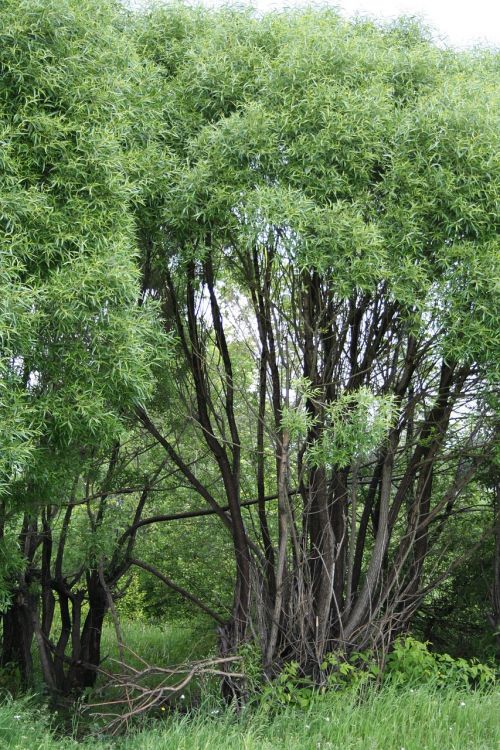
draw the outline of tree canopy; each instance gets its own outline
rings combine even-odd
[[[498,279],[499,112],[498,56],[489,51],[457,52],[438,48],[423,27],[406,18],[392,24],[346,20],[330,9],[256,15],[249,11],[164,5],[133,14],[98,0],[7,0],[0,5],[1,262],[0,353],[2,543],[5,547],[3,662],[18,658],[29,683],[31,638],[36,637],[45,683],[59,692],[83,688],[95,680],[103,618],[130,590],[147,597],[159,583],[216,621],[222,656],[253,640],[268,676],[292,659],[320,683],[327,653],[373,649],[384,653],[430,604],[449,597],[466,560],[477,564],[483,544],[492,594],[491,622],[500,623],[500,568],[497,489]]]

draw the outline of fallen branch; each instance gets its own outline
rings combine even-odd
[[[208,676],[220,676],[226,678],[244,679],[245,675],[237,671],[231,671],[230,667],[236,662],[241,661],[241,657],[231,656],[207,659],[189,664],[185,664],[173,667],[160,667],[149,665],[141,658],[142,668],[138,669],[120,660],[112,660],[121,667],[119,673],[112,673],[99,669],[100,673],[106,676],[107,680],[100,690],[120,690],[120,695],[114,699],[86,705],[82,710],[89,713],[93,718],[107,721],[100,730],[115,735],[128,726],[130,721],[157,708],[164,709],[166,703],[183,691],[193,679]],[[156,679],[161,680],[154,686],[144,684],[144,680]],[[169,684],[177,676],[181,679]]]

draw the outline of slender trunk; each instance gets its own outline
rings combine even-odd
[[[265,658],[265,667],[269,668],[273,660],[275,653],[282,613],[286,572],[286,559],[289,531],[288,494],[288,462],[289,440],[288,433],[284,431],[282,437],[280,461],[279,466],[278,489],[279,536],[278,557],[276,576],[276,593],[274,606],[272,614],[270,633]]]
[[[351,503],[350,514],[350,522],[348,552],[347,574],[346,587],[346,614],[348,614],[351,606],[353,590],[353,581],[355,554],[356,550],[355,548],[357,533],[357,499],[358,489],[359,465],[357,461],[354,461],[352,467]]]
[[[495,489],[495,501],[494,532],[495,549],[494,553],[493,580],[491,596],[492,600],[492,608],[490,620],[494,633],[496,643],[497,655],[500,656],[500,481],[497,481]]]

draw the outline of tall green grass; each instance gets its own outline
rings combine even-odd
[[[314,695],[307,709],[278,707],[274,698],[260,708],[248,707],[239,715],[226,708],[218,699],[219,691],[205,683],[199,693],[186,691],[186,703],[196,703],[204,696],[202,706],[185,714],[156,711],[155,716],[133,728],[127,736],[112,738],[90,733],[98,728],[87,718],[54,715],[40,703],[40,697],[12,699],[0,696],[0,750],[500,750],[500,693],[498,689],[468,690],[446,682],[446,687],[419,679],[404,686],[396,680],[388,680],[381,689],[367,688],[363,691],[347,689]],[[133,651],[149,663],[163,666],[202,658],[215,651],[215,634],[211,625],[203,621],[157,625],[124,619],[122,626],[124,640],[131,650],[126,653],[127,662],[134,664]],[[107,622],[103,637],[104,666],[112,669],[113,662],[119,655],[112,623]],[[423,656],[414,650],[408,655]]]
[[[138,620],[122,619],[120,627],[125,647],[125,660],[134,666],[139,664],[132,652],[139,655],[142,659],[151,664],[166,666],[204,658],[216,648],[216,634],[212,622],[198,617],[190,622],[177,621],[159,624]],[[109,616],[104,623],[101,650],[104,665],[111,668],[111,661],[120,658],[114,626]]]
[[[0,707],[0,747],[10,750],[403,750],[497,750],[500,746],[500,695],[498,691],[485,693],[436,688],[431,685],[403,690],[389,685],[378,691],[369,691],[362,700],[351,691],[332,693],[319,697],[307,710],[285,709],[274,715],[258,710],[248,710],[240,716],[216,706],[206,706],[193,714],[166,717],[124,737],[115,739],[93,737],[79,743],[67,737],[57,738],[52,732],[40,709],[32,709],[26,700],[6,702]]]

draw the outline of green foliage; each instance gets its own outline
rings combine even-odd
[[[18,388],[19,372],[11,364],[22,342],[30,340],[33,335],[33,317],[30,313],[30,300],[27,289],[20,281],[19,266],[13,254],[2,249],[0,259],[0,367],[0,407],[3,424],[9,426],[0,430],[0,493],[3,494],[11,481],[19,478],[32,456],[37,435],[27,393]]]
[[[460,360],[477,359],[494,371],[498,353],[497,301],[498,263],[495,240],[498,229],[498,85],[497,56],[491,52],[459,53],[437,49],[426,30],[409,21],[386,26],[363,20],[348,22],[331,9],[291,11],[259,18],[246,11],[223,9],[216,12],[171,5],[151,10],[136,21],[135,37],[143,54],[161,69],[164,91],[162,154],[170,179],[164,195],[164,210],[148,228],[163,227],[168,252],[181,259],[203,253],[208,232],[212,248],[221,247],[227,262],[280,236],[280,266],[293,266],[298,272],[314,270],[332,281],[338,298],[346,298],[356,290],[371,291],[381,282],[404,307],[416,330],[443,326],[442,346]]]
[[[387,658],[387,677],[399,684],[419,684],[430,682],[442,687],[454,685],[458,688],[494,686],[496,680],[496,673],[494,668],[475,659],[468,660],[461,658],[454,658],[445,653],[436,653],[429,651],[429,644],[407,636],[396,641],[393,649]]]
[[[368,688],[369,683],[413,688],[428,684],[441,688],[452,688],[462,690],[494,688],[498,679],[495,668],[476,659],[453,658],[449,654],[429,651],[429,644],[408,636],[397,639],[388,657],[383,672],[375,654],[369,651],[354,652],[347,656],[340,652],[328,652],[320,666],[323,674],[321,685],[302,672],[298,663],[293,661],[285,664],[277,676],[271,680],[263,680],[259,659],[259,651],[247,643],[239,652],[243,658],[243,670],[246,676],[247,688],[265,710],[281,710],[287,706],[306,708],[315,704],[319,697],[331,691],[357,691]]]
[[[345,655],[332,652],[327,653],[320,669],[325,670],[326,678],[326,684],[328,688],[340,689],[348,687],[358,688],[373,680],[379,679],[382,674],[381,670],[373,653],[367,651],[365,652],[353,652],[347,659]]]
[[[128,19],[113,0],[3,0],[0,6],[0,487],[7,524],[0,548],[0,609],[8,605],[10,584],[22,567],[16,514],[68,500],[74,475],[126,433],[125,415],[154,396],[162,431],[183,425],[181,452],[188,445],[196,476],[218,496],[217,474],[200,460],[201,449],[185,416],[196,418],[178,361],[169,369],[169,339],[156,327],[157,306],[141,296],[139,262],[144,269],[143,287],[155,297],[159,275],[168,266],[182,288],[185,260],[200,265],[210,245],[227,299],[254,292],[240,277],[251,250],[264,255],[275,244],[272,295],[282,293],[282,313],[292,310],[304,276],[318,274],[338,305],[383,287],[388,300],[398,301],[402,330],[433,336],[432,346],[454,361],[474,362],[492,383],[498,375],[498,121],[498,76],[494,54],[461,55],[437,49],[418,25],[406,22],[387,27],[366,21],[348,22],[331,10],[293,12],[266,16],[225,9],[217,13],[173,4]],[[282,425],[298,440],[317,425],[305,404],[310,400],[322,415],[320,434],[304,453],[308,466],[348,467],[374,455],[397,418],[397,403],[376,386],[338,392],[333,402],[321,403],[319,394],[305,378],[296,384],[297,404],[283,411]],[[165,567],[167,574],[225,613],[231,609],[230,580],[235,571],[228,537],[208,524],[203,527],[151,528],[140,532],[137,555]],[[430,680],[439,685],[488,685],[494,678],[489,666],[431,653],[425,643],[398,641],[388,660],[388,673],[396,684]],[[109,500],[102,525],[92,528],[84,505],[74,511],[64,571],[93,568],[99,558],[110,559],[131,505]],[[191,613],[192,609],[135,570],[119,608],[124,615],[145,619],[152,613]],[[261,691],[263,707],[309,708],[317,698],[312,682],[293,661]],[[370,655],[357,653],[345,661],[336,653],[324,657],[326,685],[334,689],[358,686],[380,677]],[[240,330],[230,343],[238,386],[248,397],[248,414],[255,410],[255,382]],[[199,505],[191,492],[166,485],[151,511],[191,510]],[[241,488],[252,498],[255,488],[252,447],[241,460]],[[181,382],[182,399],[171,399],[168,390],[174,376]],[[148,474],[147,460],[123,478]],[[248,675],[257,681],[257,666],[248,654]]]
[[[302,693],[304,685],[294,698],[294,681],[299,677],[297,669],[292,666],[279,684],[277,696],[270,694],[265,704],[248,706],[238,714],[213,699],[186,713],[162,715],[162,720],[153,720],[122,737],[85,736],[91,727],[75,719],[69,727],[70,736],[55,733],[57,715],[49,721],[47,707],[34,698],[14,700],[5,696],[0,705],[0,744],[11,750],[24,750],[33,746],[40,750],[81,749],[151,750],[176,748],[187,750],[211,748],[226,749],[244,746],[252,750],[273,750],[284,747],[294,750],[317,750],[319,744],[325,750],[341,745],[350,750],[364,750],[368,741],[375,750],[398,750],[403,747],[413,750],[453,747],[475,750],[494,749],[498,737],[499,693],[485,681],[472,691],[463,681],[439,684],[428,676],[408,682],[389,679],[379,688],[366,686],[361,698],[358,690],[329,690]],[[124,641],[137,653],[158,664],[171,664],[205,655],[211,644],[185,624],[179,623],[170,628],[148,627],[136,621],[123,620]],[[105,625],[104,644],[106,655],[118,657],[113,628],[110,622]],[[250,664],[256,657],[242,649],[245,663]],[[334,669],[340,662],[333,654],[328,660]],[[406,651],[415,650],[412,644]]]
[[[455,128],[434,142],[430,135],[418,146],[456,150],[442,157],[461,170],[470,149],[456,145],[456,128],[463,142],[471,135],[465,123],[471,106],[475,107],[475,121],[485,115],[484,107],[478,107],[478,73],[483,62],[438,52],[416,25],[383,29],[366,22],[350,25],[333,12],[291,14],[258,21],[247,14],[224,11],[216,15],[172,5],[135,21],[135,39],[140,50],[161,66],[163,77],[172,83],[165,91],[164,113],[169,126],[161,133],[166,142],[162,164],[172,169],[171,198],[183,188],[174,181],[184,178],[170,149],[190,148],[189,165],[201,159],[193,174],[204,173],[214,195],[227,195],[243,177],[256,188],[243,194],[249,218],[254,204],[259,207],[259,233],[266,213],[272,223],[296,224],[306,265],[332,269],[338,278],[348,276],[363,286],[363,276],[397,271],[397,280],[404,278],[397,264],[389,270],[379,256],[386,243],[377,239],[372,272],[368,239],[362,240],[363,232],[381,237],[391,222],[374,227],[374,213],[382,198],[366,195],[373,186],[373,167],[389,167],[390,189],[382,204],[387,211],[389,197],[402,187],[395,179],[405,175],[420,187],[425,181],[415,166],[428,170],[428,154],[420,151],[418,162],[411,158],[416,146],[399,134],[415,127],[413,105],[417,102],[427,118],[437,117],[432,129]],[[10,76],[19,83],[22,70],[28,70],[31,82],[41,72],[42,61],[52,60],[46,86],[52,97],[61,96],[72,112],[86,115],[113,111],[113,125],[125,139],[151,134],[151,120],[145,123],[151,88],[146,89],[136,120],[129,104],[137,102],[137,93],[129,79],[116,78],[124,69],[124,54],[135,75],[144,77],[132,50],[116,37],[112,7],[101,3],[90,25],[85,14],[94,7],[80,4],[77,13],[68,5],[68,14],[76,30],[70,41],[63,31],[54,37],[50,25],[58,7],[45,4],[42,21],[37,15],[41,6],[32,2],[29,24],[40,24],[42,39],[48,37],[55,49],[41,45],[28,64],[23,44],[8,59]],[[91,57],[84,43],[99,28],[97,52],[92,58],[92,72],[100,75],[89,83],[80,74]],[[466,168],[491,168],[491,163],[482,164],[484,142],[495,133],[489,120],[473,155],[477,160]],[[189,210],[188,193],[184,193],[167,208],[173,222]],[[463,95],[465,69],[475,75],[466,86],[466,107],[450,121],[447,112]],[[489,85],[481,85],[481,101],[494,94],[493,64],[482,68]],[[22,5],[4,45],[25,32]],[[34,162],[46,166],[47,158],[37,140],[33,140]],[[195,149],[205,141],[188,144],[191,133],[200,131],[209,148]],[[76,230],[70,206],[65,206],[65,223]],[[266,182],[266,169],[276,173],[276,184],[271,188]],[[453,80],[453,95],[444,100],[442,88]],[[117,91],[126,93],[128,106],[117,106]],[[397,145],[396,160],[387,164],[386,152]],[[112,148],[117,133],[105,131],[107,147]],[[78,98],[73,103],[71,83],[78,77]],[[214,158],[221,170],[215,182],[211,170]],[[159,176],[140,172],[150,186]],[[99,131],[93,134],[94,163],[98,147]],[[403,100],[407,108],[404,117],[395,105]],[[41,90],[29,106],[37,105],[45,94]],[[82,208],[80,222],[90,212],[87,204]],[[134,184],[132,192],[138,197],[142,186]],[[226,38],[237,40],[228,52]],[[409,241],[415,234],[407,225],[406,237]],[[367,218],[365,199],[373,202]],[[190,193],[195,184],[188,179],[185,186]],[[479,225],[492,231],[492,225],[485,220]],[[134,149],[138,159],[149,151]],[[86,161],[77,162],[80,177]],[[433,196],[428,194],[424,205],[431,205]],[[408,211],[407,222],[415,219],[414,212]],[[412,261],[403,258],[406,273]],[[114,64],[107,64],[112,48]],[[213,123],[220,117],[220,133]],[[48,181],[51,189],[62,181]],[[108,210],[107,221],[117,218]],[[21,88],[18,98],[26,105]],[[457,195],[453,185],[447,193]],[[403,260],[396,252],[396,264]]]
[[[14,578],[23,568],[24,560],[16,540],[12,535],[4,535],[0,542],[0,613],[4,612],[11,600],[11,583]]]
[[[0,331],[0,402],[2,410],[1,481],[17,480],[40,441],[56,450],[87,441],[107,444],[121,432],[120,413],[135,402],[143,402],[151,392],[151,369],[160,340],[153,335],[151,309],[137,307],[138,274],[131,206],[139,185],[130,186],[126,173],[127,160],[123,148],[134,117],[134,88],[142,80],[142,65],[120,28],[120,15],[113,2],[63,0],[7,2],[0,8],[0,123],[2,146],[2,169],[0,183],[0,230],[2,237]]]
[[[354,392],[343,394],[333,402],[323,405],[323,426],[320,437],[307,448],[306,459],[311,466],[327,465],[346,466],[353,462],[366,458],[380,446],[395,418],[394,398],[390,396],[375,396],[366,388],[361,388]],[[284,409],[283,426],[288,429],[293,437],[303,436],[318,420],[313,418],[300,406],[293,408],[289,407]],[[320,404],[310,386],[300,393],[301,401],[307,400]],[[303,385],[302,381],[297,384],[299,388]]]
[[[382,673],[373,654],[369,652],[352,653],[348,658],[342,653],[328,652],[321,665],[323,676],[321,686],[309,676],[303,674],[298,663],[294,661],[286,663],[276,678],[260,686],[258,694],[258,703],[268,710],[279,710],[287,706],[296,706],[304,709],[312,705],[318,700],[318,696],[323,696],[330,690],[357,690],[368,685],[372,681],[381,678]],[[252,674],[252,669],[248,670],[247,661],[245,661],[245,674]],[[255,679],[250,679],[250,684],[259,686]]]
[[[146,598],[145,592],[141,585],[140,578],[138,572],[134,570],[128,577],[126,584],[126,590],[124,596],[119,599],[116,605],[120,618],[133,619],[144,621],[146,620],[146,614],[145,610]]]
[[[263,688],[260,698],[262,706],[274,710],[278,710],[286,706],[296,706],[304,709],[311,705],[314,697],[315,690],[313,681],[309,678],[301,674],[299,664],[293,661],[286,664],[274,680]]]

